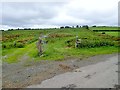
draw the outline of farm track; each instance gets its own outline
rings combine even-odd
[[[115,88],[118,83],[118,55],[114,56],[110,58],[106,58],[107,60],[108,61],[101,62],[96,64],[90,65],[83,67],[77,69],[71,72],[63,73],[65,74],[58,75],[50,79],[48,79],[42,82],[41,84],[29,86],[29,88]]]
[[[22,58],[23,60],[21,62],[9,64],[4,62],[2,66],[3,71],[2,75],[3,73],[3,88],[18,88],[25,87],[35,84],[39,84],[43,81],[47,79],[51,78],[59,74],[61,74],[69,71],[73,71],[75,69],[85,66],[93,64],[107,60],[107,58],[113,57],[114,56],[118,54],[110,54],[108,55],[101,55],[95,56],[88,58],[80,59],[76,58],[72,58],[67,60],[61,61],[52,61],[46,60],[42,61],[34,62],[34,60],[29,62],[29,65],[27,61],[28,59],[29,61],[29,57],[26,56],[28,55],[24,55]]]

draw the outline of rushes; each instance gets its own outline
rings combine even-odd
[[[87,40],[83,39],[82,41],[78,46],[78,48],[91,48],[105,46],[117,46],[113,41],[109,40]],[[65,42],[67,46],[70,47],[74,47],[75,45],[75,40],[69,40]],[[66,43],[66,42],[67,42],[68,43]]]
[[[77,46],[80,48],[85,48],[83,47],[91,48],[105,46],[114,46],[114,43],[111,41],[97,40],[99,41],[86,41],[88,40],[84,41],[80,44]]]

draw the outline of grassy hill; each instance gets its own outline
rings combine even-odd
[[[18,30],[6,31],[2,31],[2,41],[1,39],[2,47],[2,59],[4,62],[13,63],[18,62],[23,60],[27,57],[28,62],[30,60],[38,61],[41,60],[64,60],[68,58],[82,58],[100,54],[106,54],[118,52],[119,42],[120,39],[116,33],[119,33],[117,32],[111,32],[103,34],[100,32],[92,32],[93,28],[88,29],[82,28],[67,28],[63,29],[55,29],[37,30]],[[38,51],[36,47],[36,42],[38,41],[38,37],[41,35],[45,35],[47,36],[45,40],[49,42],[47,44],[43,44],[43,47],[44,51],[42,56],[40,56],[38,55]],[[82,40],[82,41],[78,48],[75,48],[76,35],[77,36]],[[103,27],[96,27],[93,29],[103,29]],[[109,30],[112,27],[108,27]]]

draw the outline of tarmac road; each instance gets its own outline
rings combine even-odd
[[[43,81],[41,84],[37,85],[28,86],[28,88],[112,88],[116,85],[118,84],[118,55],[115,55],[115,56],[104,58],[108,60],[106,60],[102,62],[97,63],[92,65],[85,66],[77,69],[71,72],[69,72],[55,76],[54,77]]]

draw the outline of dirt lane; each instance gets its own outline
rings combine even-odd
[[[6,63],[3,62],[2,67],[2,87],[5,88],[19,88],[26,87],[32,85],[39,84],[43,81],[53,77],[57,75],[72,71],[73,71],[78,68],[84,67],[90,65],[96,64],[100,62],[108,61],[108,58],[111,58],[117,55],[118,54],[110,54],[106,55],[99,55],[87,58],[82,59],[78,58],[71,58],[66,60],[60,61],[56,61],[44,60],[35,62],[34,60],[28,61],[29,59],[29,57],[22,57],[24,58],[20,61],[22,62],[10,64]]]
[[[50,79],[48,79],[42,82],[41,84],[37,85],[29,86],[29,88],[57,88],[113,88],[117,83],[118,85],[118,73],[115,71],[118,71],[118,64],[117,66],[118,60],[118,56],[116,55],[108,58],[107,59],[106,57],[107,61],[97,63],[97,64],[90,65],[83,67],[82,67],[78,69],[73,71],[74,72],[69,72],[59,75],[56,76]]]

